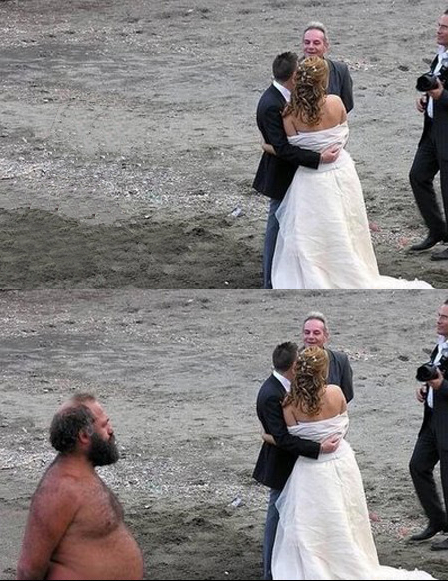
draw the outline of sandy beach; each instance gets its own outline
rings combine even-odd
[[[56,407],[76,390],[91,391],[97,395],[112,419],[122,458],[115,466],[99,469],[101,475],[123,503],[126,520],[142,547],[146,565],[145,579],[185,580],[194,579],[261,579],[261,546],[268,491],[250,478],[260,445],[260,431],[254,408],[258,388],[270,372],[271,353],[277,342],[300,339],[300,324],[309,310],[321,310],[329,317],[332,347],[347,352],[354,371],[355,397],[349,408],[351,426],[347,437],[357,453],[371,513],[377,516],[373,528],[381,564],[425,569],[441,580],[448,574],[448,555],[431,552],[427,541],[418,545],[406,545],[407,536],[427,524],[410,482],[408,463],[421,422],[422,408],[415,398],[415,368],[426,360],[435,340],[435,320],[438,307],[446,297],[446,291],[319,291],[298,292],[181,290],[177,291],[48,290],[0,293],[0,362],[2,394],[0,413],[0,578],[13,580],[30,497],[53,454],[48,441],[48,428]]]
[[[445,6],[427,0],[403,2],[380,0],[372,6],[360,1],[290,1],[204,2],[120,0],[0,0],[0,245],[2,249],[1,288],[261,288],[261,251],[269,200],[251,189],[261,150],[254,116],[258,99],[271,81],[272,58],[286,50],[300,50],[301,33],[308,20],[322,20],[330,30],[330,57],[348,63],[354,82],[355,109],[349,115],[350,139],[347,147],[357,164],[370,220],[379,226],[373,238],[381,274],[425,279],[438,289],[447,286],[447,264],[430,262],[429,253],[408,256],[404,249],[427,234],[408,183],[408,174],[422,127],[422,119],[415,109],[415,79],[427,70],[436,49],[436,22]]]
[[[54,456],[48,441],[48,426],[58,405],[76,391],[93,391],[111,416],[121,454],[119,464],[98,471],[123,504],[126,521],[143,549],[147,580],[261,579],[261,544],[268,491],[250,477],[262,441],[254,405],[259,386],[269,374],[272,349],[282,340],[300,340],[300,323],[309,310],[321,310],[329,317],[332,347],[348,353],[355,377],[355,399],[350,405],[351,428],[348,435],[362,471],[379,556],[382,564],[425,569],[441,580],[448,575],[448,555],[430,552],[428,543],[407,545],[406,536],[426,524],[407,471],[423,412],[415,397],[415,371],[434,346],[436,312],[446,295],[448,264],[431,262],[428,253],[408,255],[405,247],[427,233],[414,203],[407,177],[423,123],[415,108],[415,79],[426,70],[435,52],[436,19],[446,7],[429,2],[379,0],[373,7],[359,1],[295,1],[200,2],[132,0],[0,0],[0,513],[0,578],[13,580],[30,499],[45,468]],[[254,112],[260,95],[269,84],[272,59],[284,50],[299,50],[301,32],[308,20],[322,20],[329,28],[332,58],[346,61],[354,81],[355,109],[349,116],[350,138],[347,148],[355,159],[370,220],[379,226],[372,234],[381,274],[430,281],[434,291],[261,291],[261,255],[269,200],[250,188],[261,152]]]

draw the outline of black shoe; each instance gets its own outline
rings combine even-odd
[[[444,260],[448,260],[448,248],[440,252],[434,253],[431,254],[431,260],[434,261]]]
[[[448,538],[440,542],[433,542],[431,545],[431,550],[433,551],[448,550]]]
[[[441,531],[444,530],[444,527],[435,527],[431,525],[428,525],[427,528],[420,532],[413,535],[408,539],[411,541],[422,541],[427,540],[431,538]]]
[[[408,249],[411,251],[422,251],[427,250],[431,248],[441,241],[445,241],[445,236],[435,236],[431,234],[427,234],[429,235],[422,241],[413,245]]]

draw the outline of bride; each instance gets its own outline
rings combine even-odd
[[[316,461],[302,456],[297,459],[293,470],[276,504],[280,517],[273,550],[271,567],[273,579],[278,580],[387,579],[394,580],[435,579],[429,574],[419,570],[409,571],[380,565],[371,530],[367,505],[360,472],[352,448],[344,438],[349,424],[346,400],[340,388],[335,385],[326,385],[328,357],[324,349],[317,347],[307,347],[299,355],[294,379],[284,403],[284,415],[290,434],[319,441],[331,434],[339,433],[342,441],[335,453],[321,454]],[[264,434],[264,439],[271,443],[275,443],[272,436]]]
[[[419,281],[408,281],[380,275],[370,236],[368,220],[360,182],[352,158],[344,148],[349,136],[346,111],[340,98],[335,95],[325,95],[328,78],[328,66],[325,60],[318,57],[308,57],[299,63],[295,86],[291,94],[291,100],[284,113],[284,126],[290,143],[308,149],[319,151],[332,144],[339,143],[342,151],[335,163],[321,164],[316,171],[300,166],[276,214],[280,228],[273,259],[272,272],[273,289],[342,289],[433,288],[429,284]],[[272,152],[269,145],[263,145],[267,152]]]

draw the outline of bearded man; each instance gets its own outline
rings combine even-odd
[[[139,580],[143,578],[143,558],[137,543],[123,521],[123,510],[118,500],[96,473],[95,467],[116,463],[119,457],[111,422],[102,407],[92,394],[76,394],[60,407],[53,418],[50,430],[50,441],[58,454],[43,476],[33,496],[27,522],[17,569],[17,579],[22,580],[100,580],[127,579]]]

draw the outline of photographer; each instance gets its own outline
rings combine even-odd
[[[422,531],[410,537],[411,541],[423,541],[431,538],[441,531],[448,531],[448,391],[448,333],[448,299],[439,309],[437,323],[438,343],[431,355],[430,363],[422,366],[417,370],[417,378],[421,379],[422,375],[433,378],[417,389],[417,398],[419,402],[424,403],[424,413],[423,420],[409,465],[412,479],[419,500],[429,521],[427,527]],[[441,502],[436,486],[433,473],[436,465],[439,461],[444,504]],[[440,542],[432,543],[431,550],[448,550],[448,538]]]
[[[437,30],[437,42],[439,46],[439,50],[431,65],[431,72],[423,77],[433,76],[435,88],[428,90],[421,96],[417,97],[417,108],[419,112],[424,113],[424,125],[422,134],[409,176],[411,185],[418,208],[429,230],[427,237],[422,241],[410,247],[411,251],[421,251],[430,249],[441,241],[448,241],[448,106],[448,72],[445,65],[448,57],[448,9],[439,19]],[[440,181],[444,213],[443,217],[437,200],[433,182],[438,171],[440,171]],[[443,260],[448,259],[448,249],[431,254],[431,260]]]

